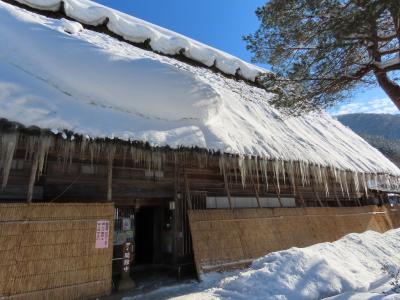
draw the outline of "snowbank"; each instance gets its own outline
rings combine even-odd
[[[400,254],[398,250],[400,243],[400,228],[382,234],[370,231],[360,234],[350,234],[335,242],[318,244],[305,248],[292,248],[288,250],[272,253],[253,262],[250,268],[242,271],[219,274],[214,273],[205,275],[204,282],[197,284],[193,283],[175,287],[163,288],[142,296],[135,297],[131,299],[253,299],[291,299],[295,300],[308,299],[320,299],[341,294],[331,299],[400,299],[400,295],[385,296],[382,292],[390,290],[389,279],[381,270],[383,263],[393,267],[400,267]]]
[[[66,130],[91,137],[107,137],[149,142],[153,146],[196,146],[224,152],[246,155],[256,155],[264,158],[289,161],[300,161],[321,166],[327,166],[364,173],[381,173],[400,175],[400,170],[379,152],[350,130],[326,114],[312,114],[299,118],[286,118],[268,104],[271,95],[263,90],[216,73],[206,68],[195,67],[168,57],[138,48],[104,34],[84,29],[74,21],[53,19],[33,13],[0,1],[0,111],[0,117],[29,126],[36,126],[60,132]],[[67,11],[73,12],[77,20],[85,19],[89,23],[98,23],[107,9],[82,0],[64,1]],[[59,0],[35,1],[37,7],[57,7]],[[207,58],[214,55],[194,43],[188,52],[200,50]],[[125,26],[133,31],[163,29],[145,25],[137,27]],[[131,19],[121,14],[118,25]],[[229,60],[220,61],[221,66]],[[112,21],[108,26],[116,26]]]

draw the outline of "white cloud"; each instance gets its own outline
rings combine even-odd
[[[390,99],[386,98],[377,99],[366,101],[358,101],[341,105],[337,108],[332,110],[331,113],[334,115],[339,115],[353,113],[377,113],[396,114],[400,113],[397,108]]]

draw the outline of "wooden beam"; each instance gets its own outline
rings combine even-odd
[[[108,155],[107,177],[107,201],[112,201],[112,188],[113,170],[113,165],[116,148],[114,147],[110,147],[110,149]]]

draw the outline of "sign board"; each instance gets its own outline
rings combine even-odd
[[[130,268],[131,260],[131,243],[128,242],[127,244],[126,242],[123,248],[123,254],[124,258],[123,263],[123,271],[125,272],[129,272]]]
[[[98,249],[108,248],[109,238],[109,221],[107,220],[99,220],[97,221],[96,232],[96,239],[95,248]]]

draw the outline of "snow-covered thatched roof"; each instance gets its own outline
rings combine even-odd
[[[189,59],[209,67],[214,67],[223,73],[229,75],[234,75],[250,81],[255,81],[257,76],[267,71],[263,69],[239,59],[229,54],[191,39],[187,37],[158,26],[91,1],[83,0],[14,0],[30,7],[45,11],[62,11],[66,16],[83,24],[94,26],[105,25],[109,31],[133,43],[142,44],[146,43],[155,52],[167,55],[182,55]]]
[[[246,81],[238,80],[207,68],[186,63],[175,58],[155,53],[170,54],[180,53],[207,66],[215,65],[222,73],[238,75],[253,82],[260,69],[222,52],[175,33],[85,0],[63,0],[65,14],[76,21],[50,17],[32,12],[0,0],[0,117],[29,126],[36,126],[56,131],[67,130],[90,137],[110,137],[125,140],[145,141],[158,146],[196,146],[235,154],[252,155],[273,159],[298,161],[360,172],[400,175],[400,170],[367,142],[327,114],[322,113],[293,118],[285,118],[267,103],[272,95]],[[107,20],[108,29],[130,41],[139,42],[149,41],[152,51],[146,50],[97,31],[82,28],[82,23],[93,25],[103,24]],[[43,10],[56,10],[60,8],[60,0],[17,0],[31,7]]]

